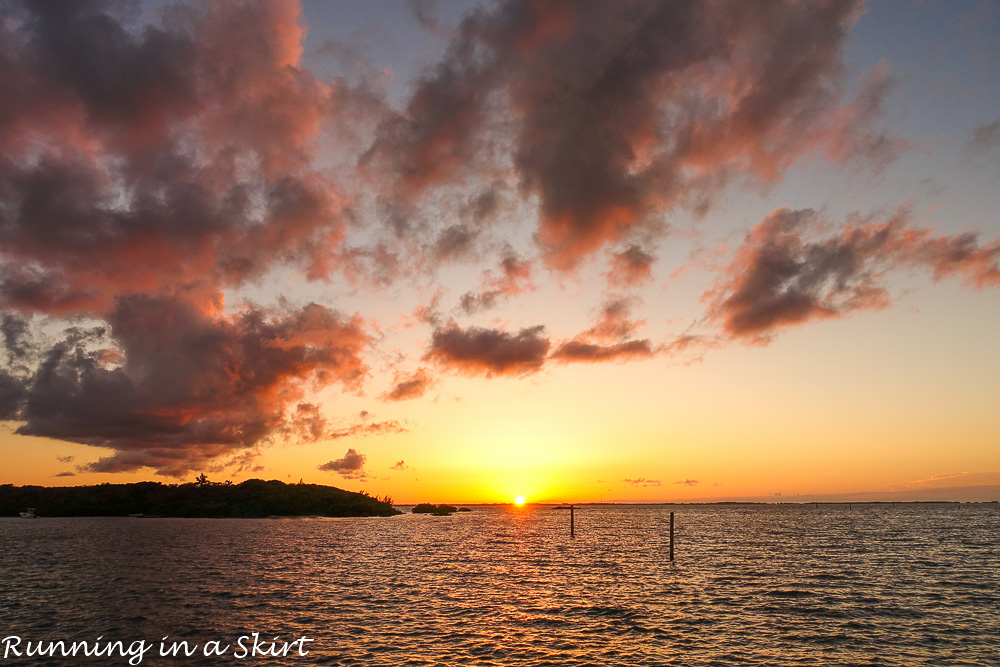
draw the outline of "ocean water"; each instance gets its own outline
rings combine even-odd
[[[472,513],[441,517],[409,514],[393,518],[230,520],[154,519],[0,519],[0,639],[15,636],[23,641],[146,641],[151,646],[139,664],[389,665],[1000,665],[1000,504],[856,505],[658,506],[585,506],[576,510],[576,538],[569,538],[569,512],[545,508],[476,507]],[[0,665],[129,664],[129,657],[81,658],[1,657]],[[286,656],[249,656],[254,632],[280,646],[304,636],[313,641],[292,645]],[[192,657],[159,657],[161,638],[199,649]],[[676,561],[668,561],[669,511],[676,512]],[[209,641],[217,641],[223,656],[202,656]]]

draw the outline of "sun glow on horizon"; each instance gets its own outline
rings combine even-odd
[[[522,496],[517,496],[514,500],[514,504],[518,506],[520,506],[524,505],[526,501],[524,497]]]

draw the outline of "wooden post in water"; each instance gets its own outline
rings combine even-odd
[[[570,505],[571,529],[571,537],[575,537],[575,528],[574,505]]]
[[[674,512],[670,512],[670,523],[669,546],[669,560],[672,561],[674,560]]]

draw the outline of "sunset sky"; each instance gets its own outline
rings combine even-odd
[[[1000,499],[1000,2],[418,2],[4,3],[0,48],[0,420],[0,483],[58,485],[255,477],[327,484],[413,502],[685,501],[719,499]]]

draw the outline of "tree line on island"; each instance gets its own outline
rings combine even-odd
[[[465,507],[459,508],[451,505],[443,504],[436,505],[431,503],[422,503],[413,507],[411,512],[415,514],[430,514],[436,516],[449,516],[456,511],[461,512],[470,512],[471,510]]]
[[[240,483],[209,481],[203,473],[195,482],[180,484],[165,484],[158,482],[146,482],[67,487],[53,487],[0,485],[0,516],[16,516],[30,506],[40,517],[150,516],[198,518],[258,518],[274,516],[319,516],[334,517],[389,516],[402,514],[393,507],[390,496],[382,498],[363,492],[352,492],[334,487],[314,484],[287,484],[277,480],[250,479]]]

